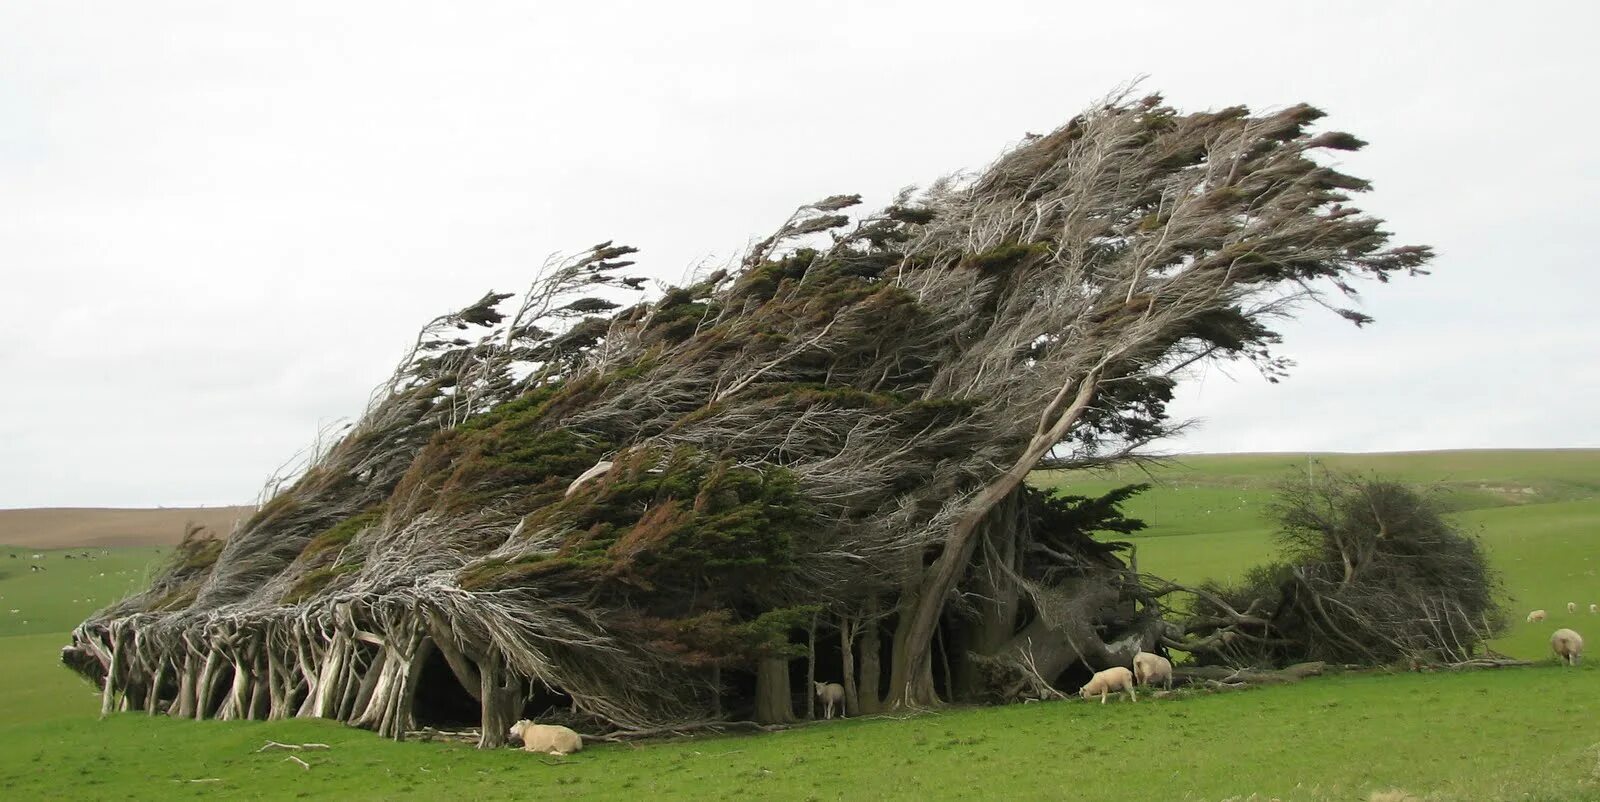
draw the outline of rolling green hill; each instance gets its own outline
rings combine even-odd
[[[561,762],[508,750],[485,753],[450,744],[394,743],[325,721],[193,722],[126,714],[98,721],[96,693],[55,661],[67,629],[95,606],[137,584],[158,555],[154,548],[117,550],[84,562],[46,553],[43,572],[28,572],[31,552],[0,564],[0,798],[163,799],[176,797],[406,799],[524,795],[561,798],[1002,799],[1364,800],[1375,790],[1399,786],[1428,800],[1600,800],[1600,670],[1556,668],[1546,657],[1549,631],[1563,625],[1600,638],[1600,616],[1586,613],[1589,602],[1600,602],[1600,451],[1470,451],[1316,457],[1336,470],[1374,472],[1437,488],[1459,521],[1482,537],[1513,601],[1516,626],[1496,647],[1543,663],[1536,668],[1444,674],[1347,674],[1254,691],[1099,706],[1070,701],[825,723],[767,735],[593,747]],[[1140,569],[1186,581],[1236,575],[1273,554],[1268,508],[1277,482],[1308,465],[1305,455],[1194,456],[1152,471],[1042,476],[1040,482],[1087,494],[1147,478],[1158,485],[1129,506],[1152,527],[1136,537]],[[304,754],[309,770],[259,746],[268,741],[328,743],[332,749]],[[1545,624],[1524,625],[1521,615],[1536,606],[1551,612]]]

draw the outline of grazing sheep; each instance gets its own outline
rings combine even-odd
[[[1134,675],[1128,668],[1117,666],[1096,673],[1080,690],[1080,698],[1087,699],[1096,694],[1100,696],[1101,704],[1105,704],[1108,693],[1124,690],[1128,692],[1132,701],[1137,702]]]
[[[825,709],[825,719],[832,719],[836,705],[843,712],[845,693],[843,686],[837,683],[814,682],[815,693],[818,700],[824,703]]]
[[[1560,661],[1567,665],[1577,666],[1581,660],[1583,645],[1582,637],[1574,630],[1563,628],[1554,632],[1550,641],[1552,650]]]
[[[1567,602],[1567,610],[1569,614],[1576,613],[1577,609],[1577,606],[1575,602]]]
[[[1592,614],[1600,613],[1600,604],[1591,603],[1589,606],[1589,612]]]
[[[1532,623],[1541,622],[1545,620],[1547,616],[1547,612],[1540,608],[1529,613],[1526,619],[1527,623]]]
[[[1157,654],[1140,651],[1134,656],[1134,671],[1137,684],[1149,686],[1157,682],[1163,682],[1166,689],[1170,691],[1172,682],[1172,663],[1166,658]]]
[[[546,753],[559,756],[563,756],[580,751],[583,747],[581,736],[571,729],[564,726],[536,724],[524,718],[510,727],[509,736],[522,741],[524,751]]]

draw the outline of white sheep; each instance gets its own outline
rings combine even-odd
[[[1589,606],[1589,612],[1592,614],[1600,613],[1600,604],[1591,603]]]
[[[845,691],[842,685],[837,683],[814,682],[815,693],[819,701],[823,702],[825,709],[825,719],[832,719],[836,705],[842,713],[845,699]]]
[[[1173,664],[1166,658],[1157,654],[1140,651],[1134,656],[1134,668],[1135,678],[1138,684],[1148,686],[1158,682],[1163,682],[1166,689],[1171,690]]]
[[[1529,623],[1535,623],[1544,621],[1547,616],[1547,612],[1541,608],[1530,612],[1527,616],[1526,621]]]
[[[1128,669],[1120,665],[1096,673],[1080,690],[1080,697],[1086,700],[1098,693],[1102,705],[1106,703],[1107,695],[1112,692],[1126,690],[1133,702],[1137,702],[1134,674]]]
[[[581,737],[573,730],[564,726],[536,724],[524,718],[510,727],[509,734],[511,738],[521,740],[525,751],[546,753],[559,756],[567,755],[581,750],[583,746]]]
[[[1577,604],[1574,602],[1567,602],[1567,610],[1569,614],[1577,613]]]
[[[1577,666],[1581,660],[1583,647],[1583,639],[1578,633],[1571,629],[1563,628],[1554,632],[1551,638],[1551,647],[1558,659],[1565,664],[1572,666]]]

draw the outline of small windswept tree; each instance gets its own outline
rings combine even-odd
[[[1390,479],[1327,472],[1315,477],[1299,477],[1284,484],[1272,511],[1279,524],[1280,561],[1256,568],[1236,587],[1209,585],[1197,599],[1190,633],[1206,637],[1196,650],[1213,661],[1280,664],[1310,659],[1362,664],[1458,662],[1473,658],[1506,624],[1498,598],[1499,585],[1480,540],[1461,532],[1446,516],[1435,498]]]

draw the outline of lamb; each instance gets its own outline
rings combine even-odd
[[[1529,613],[1526,619],[1527,623],[1532,623],[1541,622],[1545,620],[1547,616],[1547,612],[1540,608]]]
[[[1101,704],[1105,704],[1108,693],[1124,690],[1128,692],[1132,701],[1137,702],[1134,674],[1128,669],[1120,665],[1096,673],[1080,690],[1080,698],[1087,699],[1096,694],[1100,696]]]
[[[1577,666],[1581,660],[1583,645],[1582,637],[1574,630],[1563,628],[1554,632],[1551,638],[1551,647],[1557,658],[1566,665]]]
[[[843,686],[837,683],[814,682],[815,692],[818,699],[825,704],[825,719],[832,719],[836,705],[842,712],[845,698],[845,692]]]
[[[581,736],[571,729],[564,726],[554,725],[540,725],[524,719],[513,724],[509,731],[510,738],[522,740],[524,751],[546,753],[559,756],[563,756],[580,751],[583,747]]]
[[[1135,678],[1138,684],[1148,686],[1158,682],[1163,682],[1166,689],[1170,691],[1172,682],[1172,663],[1166,658],[1157,654],[1141,651],[1134,656],[1134,668]]]
[[[1567,602],[1567,610],[1569,614],[1577,613],[1577,606],[1575,602]]]

